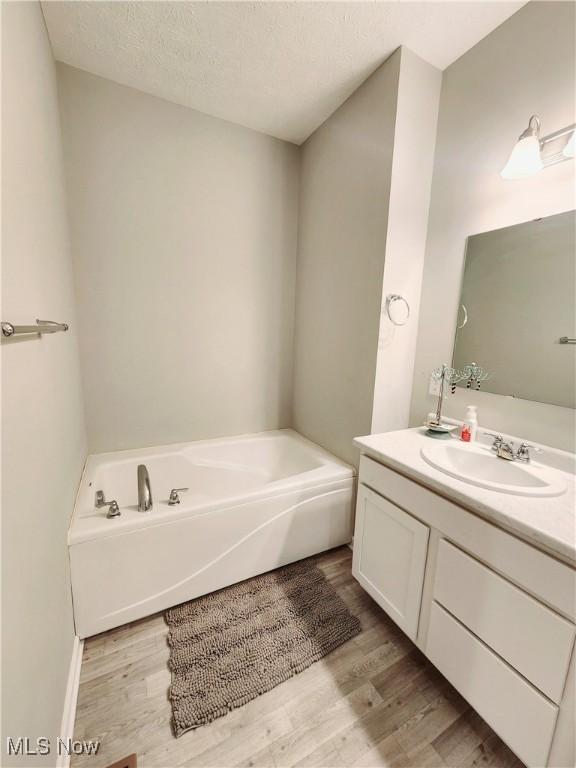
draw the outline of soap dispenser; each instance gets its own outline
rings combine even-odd
[[[465,442],[475,442],[478,424],[477,417],[477,407],[473,405],[469,405],[467,408],[465,418],[462,424],[460,435],[460,439]]]

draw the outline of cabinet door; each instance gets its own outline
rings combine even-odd
[[[428,527],[365,486],[360,483],[358,494],[353,559],[353,575],[366,590],[411,639],[416,640],[429,534]]]

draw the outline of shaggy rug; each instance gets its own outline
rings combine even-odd
[[[360,621],[350,613],[343,601],[315,563],[313,557],[223,589],[168,610],[164,615],[169,628],[168,641],[170,648],[169,665],[172,675],[169,697],[172,708],[174,733],[177,737],[189,730],[207,723],[252,700],[305,669],[360,632]]]

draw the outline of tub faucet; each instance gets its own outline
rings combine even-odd
[[[148,511],[152,508],[153,504],[150,481],[148,470],[145,465],[138,465],[137,473],[138,483],[138,509],[143,512]]]

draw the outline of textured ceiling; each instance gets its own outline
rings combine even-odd
[[[43,10],[56,59],[128,86],[295,143],[301,143],[402,43],[436,67],[444,69],[522,6],[524,2],[154,2],[74,2],[43,2]]]

